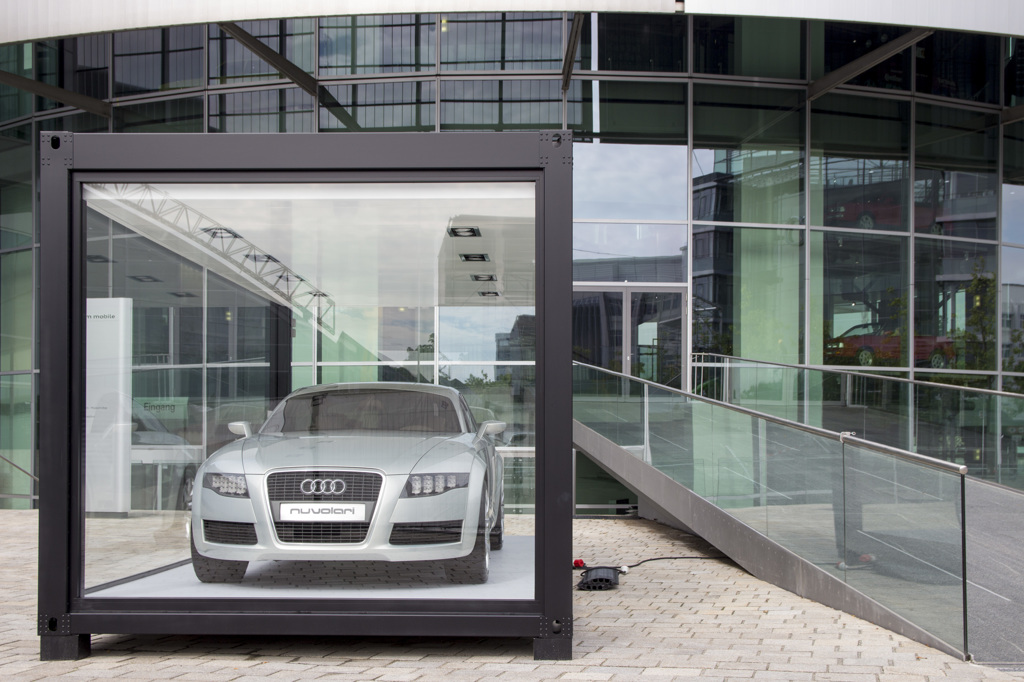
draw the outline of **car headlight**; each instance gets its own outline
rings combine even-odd
[[[230,497],[247,498],[249,497],[245,478],[244,474],[205,473],[203,480],[203,487],[211,490],[220,495]]]
[[[468,486],[469,478],[469,473],[438,473],[434,474],[420,474],[410,475],[405,488],[403,497],[422,497],[440,494],[455,488],[464,488]]]

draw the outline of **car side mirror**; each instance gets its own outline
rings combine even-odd
[[[239,421],[237,422],[230,422],[228,425],[228,429],[231,433],[248,438],[252,436],[253,434],[252,428],[250,422],[246,421]]]
[[[507,428],[507,424],[505,422],[497,421],[485,421],[480,426],[477,435],[480,438],[497,435],[501,433]]]

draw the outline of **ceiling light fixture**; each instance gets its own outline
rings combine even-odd
[[[194,294],[189,292],[169,292],[172,296],[180,298],[193,298],[198,297]]]
[[[478,291],[479,296],[484,297],[500,297],[500,293],[495,291]]]
[[[87,262],[97,264],[102,264],[115,262],[105,256],[97,254],[86,255]]]
[[[453,237],[481,237],[481,232],[479,227],[471,226],[452,226],[448,228],[448,234]]]
[[[149,275],[135,275],[133,276],[128,276],[128,278],[136,281],[146,283],[150,283],[161,282],[162,280]]]
[[[475,274],[471,276],[471,280],[478,282],[497,282],[497,277],[493,274]]]
[[[460,259],[464,262],[489,262],[489,256],[486,254],[460,254]]]

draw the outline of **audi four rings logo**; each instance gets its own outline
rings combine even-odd
[[[341,494],[345,491],[346,487],[344,480],[340,479],[304,479],[300,485],[300,490],[303,494],[328,495],[336,495]]]

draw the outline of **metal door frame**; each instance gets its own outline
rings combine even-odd
[[[690,391],[690,355],[688,351],[690,318],[688,300],[688,286],[684,283],[636,282],[573,282],[573,293],[582,292],[605,293],[619,293],[623,296],[622,308],[624,320],[622,335],[623,359],[623,374],[632,376],[632,358],[635,350],[632,335],[632,293],[679,293],[683,298],[681,321],[682,340],[680,358],[682,370],[681,381],[681,389]]]

